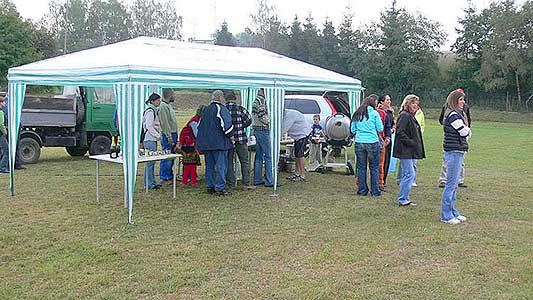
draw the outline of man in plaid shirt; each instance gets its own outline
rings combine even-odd
[[[236,177],[234,167],[234,158],[236,153],[239,159],[241,166],[242,180],[245,188],[249,190],[255,189],[255,186],[250,184],[250,170],[247,141],[248,141],[245,128],[251,125],[252,121],[249,112],[242,106],[236,103],[236,98],[235,93],[231,90],[226,91],[225,97],[227,102],[226,105],[231,114],[234,131],[234,148],[228,151],[228,160],[227,183],[227,187],[234,187],[236,182]]]

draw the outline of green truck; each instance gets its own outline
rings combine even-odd
[[[116,107],[112,88],[102,87],[65,87],[62,95],[46,96],[25,96],[21,119],[20,150],[22,163],[37,163],[42,147],[64,147],[71,156],[83,156],[88,152],[92,155],[109,153],[111,144],[111,137],[116,134],[114,119]]]

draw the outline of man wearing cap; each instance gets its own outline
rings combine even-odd
[[[174,102],[174,96],[171,94],[165,96],[164,92],[164,97],[159,107],[159,113],[161,128],[161,144],[163,150],[172,150],[177,142],[178,138],[178,129],[176,117],[175,113],[170,103]],[[173,166],[174,160],[163,160],[160,164],[160,174],[161,184],[172,184],[173,176]]]
[[[154,93],[146,100],[147,107],[143,113],[142,128],[144,132],[144,139],[142,142],[145,149],[151,151],[157,151],[157,143],[161,138],[161,129],[158,108],[161,103],[161,98],[158,94]],[[158,189],[162,186],[156,183],[154,172],[155,162],[151,161],[146,164],[145,169],[145,183],[149,189]]]
[[[223,196],[231,195],[226,188],[226,179],[228,164],[228,150],[233,149],[233,126],[230,112],[225,106],[225,99],[222,90],[215,90],[212,95],[212,103],[204,109],[198,126],[197,145],[197,149],[204,153],[206,162],[205,171],[208,193]]]

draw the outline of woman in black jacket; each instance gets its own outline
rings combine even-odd
[[[425,158],[424,148],[420,126],[414,117],[419,101],[419,97],[415,95],[409,95],[404,98],[401,106],[401,110],[397,121],[396,130],[396,136],[394,146],[393,156],[400,159],[400,165],[403,173],[401,178],[399,195],[398,196],[398,206],[414,205],[409,196],[415,177],[415,173],[414,164],[416,159],[421,159]]]

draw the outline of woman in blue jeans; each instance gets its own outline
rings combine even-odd
[[[396,124],[396,135],[394,145],[393,156],[399,159],[402,172],[399,185],[400,187],[398,198],[398,206],[416,205],[410,198],[410,192],[416,177],[415,161],[418,159],[425,159],[425,153],[421,130],[421,128],[415,117],[419,102],[419,97],[415,95],[409,95],[404,98],[401,106],[401,110]]]
[[[471,135],[471,130],[463,111],[465,102],[465,94],[460,88],[451,92],[448,96],[446,102],[443,122],[444,136],[443,146],[444,150],[444,157],[447,167],[446,183],[443,192],[441,206],[441,221],[445,223],[455,225],[465,221],[468,219],[461,215],[455,207],[457,196],[456,192],[458,187],[460,175],[465,153],[468,151],[468,144],[467,140]]]
[[[351,131],[355,136],[355,145],[356,163],[358,183],[358,190],[356,194],[366,196],[369,191],[366,180],[367,174],[367,160],[370,168],[371,195],[375,196],[380,196],[381,192],[379,188],[379,159],[380,149],[378,133],[383,131],[383,123],[378,112],[375,109],[377,104],[378,96],[373,94],[365,98],[363,103],[353,115],[351,126]]]

